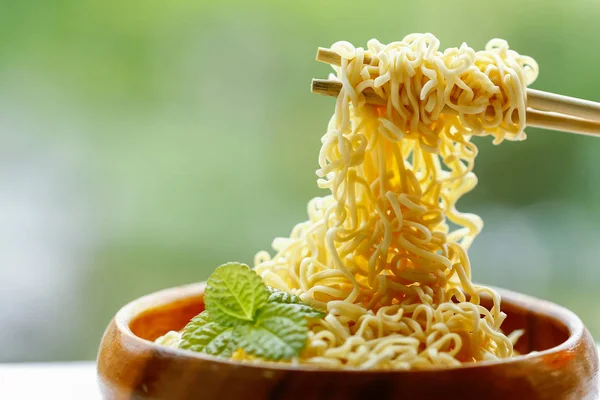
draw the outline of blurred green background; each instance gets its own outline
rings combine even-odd
[[[307,200],[321,193],[316,186],[317,153],[334,101],[309,93],[310,78],[328,76],[329,68],[314,61],[315,49],[343,39],[362,46],[373,36],[384,42],[399,40],[410,32],[432,32],[441,39],[443,47],[459,46],[464,40],[478,50],[492,37],[506,38],[513,49],[538,59],[541,74],[534,88],[600,101],[600,55],[596,50],[600,36],[600,4],[597,0],[419,1],[259,1],[143,0],[67,1],[0,0],[0,361],[30,361],[93,359],[105,325],[121,305],[143,294],[163,288],[205,279],[214,267],[231,259],[251,263],[254,252],[269,248],[273,237],[287,235],[294,224],[304,219]],[[600,338],[600,184],[600,139],[529,129],[528,141],[492,146],[490,138],[475,139],[481,150],[476,169],[481,184],[460,203],[462,209],[478,212],[487,224],[471,251],[475,280],[529,293],[570,307],[582,317],[596,338]]]

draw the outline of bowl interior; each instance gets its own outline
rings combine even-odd
[[[158,346],[151,342],[168,331],[182,329],[189,320],[204,309],[203,296],[205,283],[198,283],[164,290],[140,298],[122,308],[108,326],[100,346],[98,361],[99,385],[106,398],[165,399],[195,399],[220,400],[224,398],[265,399],[323,399],[332,400],[408,398],[412,399],[447,398],[450,392],[452,398],[471,399],[525,399],[529,400],[566,399],[598,399],[598,356],[593,340],[577,316],[563,307],[524,295],[496,288],[502,299],[502,309],[508,315],[502,328],[508,333],[520,328],[526,332],[517,343],[519,353],[540,352],[498,361],[467,363],[455,367],[407,370],[377,370],[331,369],[289,364],[245,363]],[[491,306],[491,300],[482,298],[482,305]]]
[[[561,314],[561,309],[554,305],[538,300],[531,302],[531,298],[514,293],[501,291],[503,295],[502,304],[502,311],[508,315],[502,326],[503,331],[507,334],[518,329],[524,329],[525,333],[518,341],[515,347],[520,354],[545,350],[555,347],[565,342],[573,332],[574,327],[570,325],[569,316]],[[198,291],[196,294],[181,298],[175,298],[156,306],[144,310],[129,321],[128,326],[132,333],[140,338],[152,341],[171,330],[180,330],[196,315],[204,310],[203,294]],[[488,310],[491,306],[491,299],[482,297],[482,303]]]
[[[153,341],[171,330],[178,331],[184,328],[187,323],[195,316],[204,310],[203,294],[198,295],[180,299],[153,307],[143,311],[138,315],[134,316],[129,323],[129,328],[133,334],[143,339]]]

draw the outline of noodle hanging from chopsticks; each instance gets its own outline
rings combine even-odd
[[[331,48],[342,57],[341,67],[335,67],[336,77],[343,85],[319,155],[318,186],[332,193],[312,200],[308,203],[308,220],[295,226],[289,238],[276,238],[273,244],[275,256],[260,251],[255,258],[255,269],[268,285],[300,296],[304,302],[328,312],[326,317],[310,326],[309,342],[297,362],[326,366],[392,369],[422,368],[510,357],[519,333],[507,337],[500,329],[506,315],[501,311],[499,295],[492,289],[473,283],[467,250],[484,224],[477,215],[457,211],[456,202],[478,183],[473,171],[477,148],[470,140],[472,136],[493,135],[494,143],[525,138],[526,87],[537,78],[538,68],[534,60],[510,50],[506,42],[498,39],[490,41],[484,51],[475,51],[466,45],[441,51],[438,40],[431,34],[413,34],[385,46],[373,38],[365,49],[357,48],[346,42],[335,43]],[[369,87],[386,102],[385,106],[367,105],[362,92]],[[489,310],[479,303],[483,295],[491,296],[493,306]],[[371,63],[364,63],[366,53]]]

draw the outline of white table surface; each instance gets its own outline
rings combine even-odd
[[[96,381],[96,375],[95,362],[71,362],[69,363],[46,363],[0,364],[0,399],[26,400],[30,399],[93,400],[101,399]]]
[[[0,364],[0,399],[37,399],[93,400],[101,399],[96,380],[95,362],[48,363]]]

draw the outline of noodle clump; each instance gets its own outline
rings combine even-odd
[[[255,256],[255,270],[269,286],[298,295],[304,302],[328,312],[326,317],[311,324],[307,346],[296,362],[325,366],[388,369],[423,368],[510,357],[518,334],[507,336],[500,331],[505,315],[500,308],[501,299],[493,289],[472,283],[467,249],[484,224],[477,215],[458,212],[456,202],[478,183],[473,171],[477,148],[470,140],[472,135],[493,135],[495,144],[505,140],[523,140],[526,115],[526,87],[536,79],[538,70],[534,60],[510,50],[505,41],[496,39],[489,42],[484,51],[475,51],[466,44],[440,52],[438,39],[430,34],[412,34],[400,41],[385,45],[374,39],[368,42],[367,49],[356,48],[347,42],[336,42],[331,48],[341,56],[341,67],[333,67],[342,87],[319,154],[318,187],[329,190],[332,194],[312,199],[308,205],[308,220],[295,226],[289,238],[277,238],[272,245],[276,253],[272,258],[264,251]],[[362,92],[369,87],[385,101],[385,106],[368,105]],[[482,295],[490,295],[493,305],[490,310],[479,304]]]

